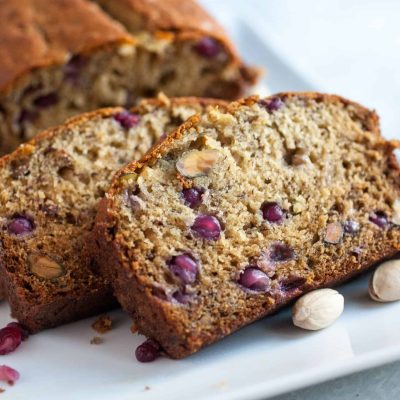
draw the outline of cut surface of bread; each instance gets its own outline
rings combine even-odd
[[[357,104],[336,96],[313,93],[285,93],[264,99],[254,97],[232,104],[226,109],[213,108],[201,116],[193,117],[138,162],[133,162],[118,173],[99,209],[94,231],[104,271],[112,277],[115,294],[125,310],[133,317],[141,332],[159,342],[168,355],[174,358],[184,357],[281,307],[307,291],[336,284],[352,277],[384,258],[391,256],[400,249],[400,207],[399,170],[393,151],[395,144],[381,138],[376,114]],[[134,207],[129,199],[130,192],[135,194]]]
[[[179,25],[179,29],[175,29],[172,23],[168,28],[154,22],[150,25],[144,22],[152,18],[147,14],[142,17],[142,28],[131,34],[118,22],[102,11],[98,5],[86,0],[55,0],[50,2],[43,0],[16,0],[4,2],[0,8],[0,35],[2,39],[0,50],[0,153],[9,152],[41,130],[57,124],[78,113],[108,106],[133,106],[138,98],[153,96],[162,91],[170,96],[203,96],[233,99],[239,96],[256,81],[257,73],[254,69],[246,67],[238,57],[233,47],[217,24],[197,5],[206,21],[195,30]],[[142,9],[148,7],[155,13],[162,2],[144,2]],[[174,11],[175,21],[184,20],[185,16],[178,7]],[[131,9],[128,15],[138,15],[136,9]]]
[[[170,99],[146,101],[131,112],[117,108],[104,109],[78,116],[60,126],[44,132],[31,141],[21,146],[13,153],[0,159],[0,174],[2,185],[0,196],[0,269],[4,282],[5,291],[11,307],[12,315],[33,332],[88,316],[106,309],[116,304],[109,285],[100,275],[97,267],[85,249],[85,235],[92,229],[98,200],[103,196],[109,185],[113,173],[133,158],[140,158],[162,135],[178,126],[190,116],[203,110],[215,101],[194,98]]]

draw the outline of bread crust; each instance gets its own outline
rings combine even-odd
[[[118,9],[128,15],[133,13],[141,17],[136,29],[141,29],[153,31],[163,30],[174,31],[188,31],[199,32],[204,35],[208,35],[212,37],[218,37],[224,40],[226,39],[226,34],[220,24],[213,18],[200,6],[196,0],[166,0],[157,3],[156,8],[154,1],[148,0],[118,0]],[[107,10],[110,10],[116,3],[112,0],[95,0]]]
[[[296,97],[323,102],[341,103],[346,106],[351,106],[354,110],[355,115],[364,123],[366,128],[377,135],[381,136],[379,125],[379,118],[375,111],[372,111],[355,102],[334,94],[327,94],[315,92],[281,92],[270,97],[272,98],[279,97],[283,99],[288,98]],[[132,172],[143,167],[144,165],[162,157],[169,149],[172,143],[183,135],[185,131],[196,125],[200,119],[200,115],[195,115],[190,118],[176,130],[170,134],[165,140],[159,143],[149,150],[141,160],[134,161],[118,172],[114,177],[109,194],[113,194],[113,188],[117,185],[118,177],[128,171]],[[260,100],[260,96],[254,95],[231,103],[223,108],[227,113],[233,113],[243,105],[251,106]],[[393,146],[397,147],[396,141],[392,141]],[[386,141],[382,137],[382,143]]]
[[[45,139],[49,139],[65,131],[98,117],[106,118],[125,109],[121,107],[108,107],[80,114],[70,118],[61,125],[44,130],[29,141],[19,146],[15,151],[0,158],[0,168],[2,168],[11,161],[28,154],[34,151],[35,146]],[[165,101],[168,101],[170,106],[172,107],[176,105],[187,105],[187,106],[199,104],[204,107],[211,105],[218,106],[223,106],[228,104],[222,100],[207,98],[202,98],[192,97],[169,98],[165,100],[156,98],[145,99],[136,106],[130,109],[131,112],[141,114],[145,113],[147,105],[154,106],[166,106]]]
[[[191,118],[163,141],[154,147],[139,161],[132,162],[116,174],[109,191],[99,207],[93,234],[96,240],[97,250],[101,252],[101,267],[104,273],[112,280],[114,292],[122,306],[132,317],[138,326],[141,333],[159,341],[168,355],[174,358],[182,358],[262,317],[272,313],[291,302],[295,298],[294,294],[267,307],[256,306],[245,318],[238,318],[220,323],[213,332],[194,333],[170,312],[170,308],[154,297],[150,289],[135,273],[136,264],[140,261],[133,261],[127,258],[122,244],[115,233],[115,228],[118,224],[118,216],[114,206],[115,197],[120,185],[119,177],[124,174],[138,171],[146,165],[150,165],[167,153],[175,141],[183,136],[185,132],[199,123],[200,118],[198,115]],[[312,284],[305,287],[302,293],[322,287],[330,287],[345,281],[363,272],[384,258],[388,258],[396,254],[400,249],[400,244],[395,235],[384,243],[373,243],[368,250],[368,258],[360,263],[354,258],[349,259],[346,270],[352,271],[344,276],[332,274],[316,285]],[[306,92],[302,93],[279,93],[273,97],[287,98],[296,97],[306,100],[310,100],[344,104],[367,129],[380,137],[379,121],[377,114],[356,103],[335,95]],[[381,138],[381,143],[388,158],[388,163],[400,184],[400,170],[392,150],[399,145],[393,142],[388,142]],[[231,104],[227,108],[227,113],[233,113],[243,105],[251,105],[261,100],[256,95]]]
[[[46,299],[46,302],[41,303],[32,298],[27,299],[18,285],[13,272],[19,270],[12,251],[4,251],[5,248],[10,249],[7,237],[0,232],[0,275],[3,280],[5,294],[9,302],[13,316],[33,332],[35,332],[96,314],[117,306],[117,302],[112,295],[111,285],[97,273],[88,272],[88,287],[82,287],[80,291],[69,292],[65,291],[62,296],[57,295],[52,299]],[[105,108],[73,117],[61,125],[44,131],[25,144],[21,146],[11,154],[5,156],[0,159],[0,168],[5,168],[12,163],[22,158],[29,157],[44,140],[50,140],[67,131],[96,118],[106,118],[124,109],[117,107],[115,108]],[[224,104],[224,102],[212,99],[199,99],[194,97],[174,99],[168,99],[164,96],[160,96],[160,99],[150,99],[142,101],[139,105],[130,111],[142,115],[152,111],[153,107],[173,108],[178,105],[187,106],[199,105],[203,107],[209,105]],[[91,259],[91,255],[86,248],[81,256],[82,268],[88,268]],[[14,248],[16,255],[19,249]]]

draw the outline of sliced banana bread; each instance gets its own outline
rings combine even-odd
[[[359,105],[339,97],[314,93],[286,93],[263,99],[255,97],[231,104],[226,111],[213,107],[205,115],[192,118],[138,162],[133,162],[119,172],[99,209],[95,229],[102,268],[112,277],[115,294],[122,305],[134,319],[142,333],[158,341],[172,358],[184,357],[277,309],[307,291],[341,282],[364,270],[382,258],[389,257],[400,249],[400,183],[399,170],[393,151],[395,144],[384,140],[380,135],[377,115]]]
[[[162,25],[158,28],[159,20],[151,24],[151,31],[145,23],[131,36],[123,26],[100,9],[98,5],[86,0],[13,0],[0,3],[0,116],[0,153],[9,152],[41,130],[62,122],[77,113],[107,106],[131,106],[138,97],[151,96],[161,90],[171,96],[205,96],[234,99],[256,80],[256,70],[245,67],[219,26],[198,5],[198,30],[187,29],[178,22],[185,20],[187,16],[176,4],[173,11],[177,28],[171,23],[166,30]],[[164,2],[143,2],[142,6],[157,14],[158,7],[163,8]]]
[[[187,99],[144,102],[140,107],[130,112],[117,108],[104,109],[73,118],[63,125],[40,134],[30,142],[21,146],[13,153],[0,159],[0,177],[2,184],[0,195],[0,271],[13,316],[31,330],[36,331],[88,316],[111,307],[115,304],[110,287],[99,274],[97,267],[86,251],[84,236],[92,227],[96,213],[96,204],[108,187],[113,173],[130,159],[141,157],[163,134],[176,127],[196,112],[201,112],[213,100]],[[129,201],[134,204],[135,198],[133,194]]]
[[[228,38],[223,28],[200,6],[196,0],[165,0],[161,1],[147,0],[96,0],[112,17],[120,21],[130,33],[143,42],[154,41],[154,36],[160,39],[171,40],[174,46],[167,46],[159,56],[159,62],[163,64],[163,72],[157,77],[153,87],[161,86],[161,90],[168,94],[172,91],[173,95],[188,95],[187,91],[192,95],[203,96],[226,99],[235,99],[243,95],[246,87],[255,82],[259,73],[258,69],[246,67],[240,60],[232,43]],[[192,92],[193,82],[195,82],[195,92]]]

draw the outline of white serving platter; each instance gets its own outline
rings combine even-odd
[[[274,316],[260,321],[186,359],[178,361],[161,358],[152,363],[142,364],[134,359],[134,349],[144,338],[129,332],[130,321],[120,310],[109,313],[114,322],[114,329],[103,335],[104,343],[91,346],[90,339],[96,334],[89,325],[95,318],[85,320],[32,336],[13,353],[2,357],[1,362],[17,369],[21,374],[21,378],[14,387],[3,386],[7,391],[1,394],[2,399],[78,400],[94,399],[99,400],[143,400],[189,398],[193,400],[230,400],[261,399],[395,360],[400,358],[400,318],[400,303],[378,304],[367,297],[367,277],[367,275],[338,288],[345,298],[345,311],[339,320],[328,329],[317,332],[307,332],[294,327],[291,323],[289,310],[284,310]],[[0,325],[10,321],[8,307],[4,304],[0,308]]]
[[[90,341],[96,334],[90,327],[95,318],[84,320],[32,336],[13,353],[2,357],[0,363],[12,366],[21,373],[21,378],[15,386],[0,385],[7,390],[0,397],[5,400],[87,400],[151,400],[155,399],[228,400],[265,399],[271,396],[399,359],[400,355],[400,303],[378,304],[368,299],[367,292],[368,276],[364,276],[338,288],[345,295],[345,312],[331,328],[318,332],[305,332],[291,325],[290,310],[284,310],[274,316],[260,321],[184,360],[176,361],[163,358],[148,364],[141,364],[134,358],[134,349],[145,339],[129,331],[130,319],[120,311],[110,312],[115,328],[103,335],[104,343],[91,346]],[[322,85],[295,62],[290,62],[273,37],[260,36],[250,20],[226,11],[226,3],[220,17],[231,32],[245,57],[258,64],[268,66],[268,74],[257,90],[261,92],[271,91],[323,89]],[[8,306],[3,302],[0,306],[0,326],[4,326],[10,319]],[[218,13],[218,3],[215,8]]]

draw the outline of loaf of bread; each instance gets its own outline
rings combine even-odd
[[[225,110],[214,107],[204,114],[190,119],[138,162],[133,162],[119,172],[99,209],[94,230],[101,267],[112,280],[115,294],[125,310],[133,317],[141,333],[157,341],[172,358],[181,358],[276,310],[307,291],[336,284],[346,280],[384,258],[391,256],[400,249],[400,182],[399,169],[393,151],[395,144],[384,140],[380,135],[377,115],[357,104],[336,96],[313,93],[286,93],[263,99],[255,97],[233,103]]]
[[[148,101],[130,112],[117,108],[105,109],[81,115],[60,126],[41,133],[28,143],[20,146],[16,151],[0,160],[0,177],[2,184],[0,195],[0,274],[4,280],[4,286],[13,316],[33,332],[88,316],[116,305],[109,284],[99,275],[97,266],[85,249],[85,235],[91,230],[96,212],[97,203],[108,187],[113,173],[131,159],[139,158],[164,134],[178,126],[191,115],[202,110],[215,101],[191,98],[175,100],[160,100]]]
[[[88,0],[15,0],[1,2],[0,13],[0,153],[4,154],[42,130],[59,123],[80,112],[108,106],[131,106],[139,97],[152,96],[160,91],[172,96],[203,96],[232,99],[237,97],[256,81],[257,72],[243,64],[219,25],[193,1],[182,2],[142,0],[134,3],[140,4],[140,9],[132,8],[127,15],[132,19],[139,18],[141,22],[131,35],[119,22],[101,10],[98,5]],[[194,19],[189,19],[186,11],[188,3]],[[112,1],[121,8],[125,1]],[[169,13],[173,18],[165,16],[169,6],[173,7]],[[197,27],[192,27],[195,19]],[[170,21],[166,26],[162,21]]]

